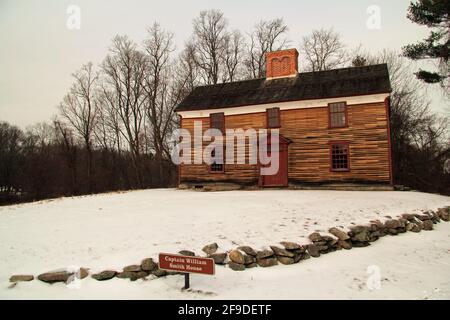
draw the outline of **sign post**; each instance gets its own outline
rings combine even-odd
[[[184,289],[189,289],[190,285],[190,282],[189,273],[185,273],[184,276],[185,274],[185,284]]]
[[[159,268],[165,270],[172,271],[176,271],[184,273],[185,277],[185,284],[184,289],[188,289],[190,286],[190,281],[189,274],[193,273],[209,275],[215,275],[215,264],[213,258],[206,258],[200,257],[179,255],[177,254],[159,253]]]

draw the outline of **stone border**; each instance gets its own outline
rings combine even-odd
[[[335,227],[329,229],[330,235],[325,235],[315,232],[309,235],[311,243],[303,245],[293,242],[284,241],[279,244],[283,247],[272,245],[268,250],[256,251],[248,246],[241,246],[227,252],[217,252],[218,248],[217,242],[207,245],[201,250],[208,256],[213,259],[217,265],[227,265],[231,270],[240,271],[255,267],[270,267],[280,263],[286,265],[293,264],[312,257],[317,258],[324,254],[343,249],[349,250],[355,247],[365,247],[382,237],[388,235],[396,235],[407,232],[419,232],[423,230],[433,230],[433,225],[442,220],[448,222],[450,218],[450,206],[431,211],[427,211],[420,214],[403,214],[397,219],[390,218],[383,223],[379,220],[372,220],[366,225],[351,226],[348,232]],[[91,277],[99,281],[108,280],[114,278],[129,279],[133,281],[140,279],[146,280],[148,276],[162,277],[181,273],[177,272],[170,272],[160,269],[157,262],[150,258],[145,258],[140,264],[126,266],[121,271],[107,270],[91,275]],[[84,279],[89,275],[89,270],[81,267],[77,272],[62,269],[41,274],[36,278],[47,283],[64,282],[68,283],[75,278]],[[34,280],[34,275],[12,275],[9,281],[13,283],[10,287],[14,287],[19,281],[30,281]],[[178,252],[183,255],[196,256],[193,251],[183,250]]]

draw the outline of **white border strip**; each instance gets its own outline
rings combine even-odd
[[[306,100],[265,104],[254,105],[224,108],[212,109],[206,110],[184,111],[176,112],[184,118],[192,118],[209,117],[210,113],[215,113],[222,112],[226,115],[233,115],[265,112],[267,108],[277,107],[281,110],[287,110],[308,108],[325,107],[330,103],[346,101],[347,105],[352,105],[373,103],[382,102],[390,95],[388,93],[379,94],[334,98],[322,99]]]

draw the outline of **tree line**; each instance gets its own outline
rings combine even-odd
[[[179,125],[174,108],[195,86],[265,77],[265,56],[267,52],[288,48],[293,43],[287,36],[288,27],[282,18],[258,21],[249,32],[232,29],[223,13],[218,10],[201,11],[192,23],[192,33],[181,51],[176,51],[173,41],[174,34],[155,23],[149,27],[144,41],[137,43],[125,35],[117,35],[113,39],[107,55],[98,66],[88,62],[73,74],[73,84],[58,106],[58,112],[50,122],[40,123],[23,130],[4,122],[0,122],[0,203],[36,200],[65,195],[76,195],[121,190],[175,186],[177,179],[176,168],[170,160],[172,131]],[[358,66],[377,63],[388,63],[393,90],[391,102],[391,125],[395,183],[404,184],[416,189],[449,194],[449,177],[443,170],[445,160],[449,157],[448,123],[446,118],[435,115],[429,110],[429,102],[422,88],[423,84],[415,78],[411,62],[397,52],[386,50],[379,53],[369,53],[360,48],[349,48],[343,41],[341,35],[330,29],[315,30],[299,40],[300,53],[299,64],[302,71],[317,71],[350,66]]]

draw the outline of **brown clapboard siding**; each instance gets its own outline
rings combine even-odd
[[[287,110],[281,110],[281,124],[280,133],[293,142],[289,145],[288,160],[288,174],[290,182],[309,183],[334,182],[355,182],[390,183],[389,149],[386,107],[384,102],[360,105],[348,105],[348,127],[340,128],[329,128],[328,106]],[[180,181],[225,181],[255,184],[259,177],[257,165],[241,164],[225,164],[225,173],[210,173],[206,164],[198,165],[180,165]],[[345,141],[349,143],[350,149],[350,172],[334,172],[330,170],[330,141]],[[241,128],[245,130],[250,128],[259,129],[266,127],[266,112],[249,114],[229,115],[225,117],[225,128],[230,129]],[[209,126],[209,118],[183,118],[182,127],[188,129],[193,134],[194,121],[202,121],[203,130],[207,130]],[[245,157],[248,162],[248,150]]]

